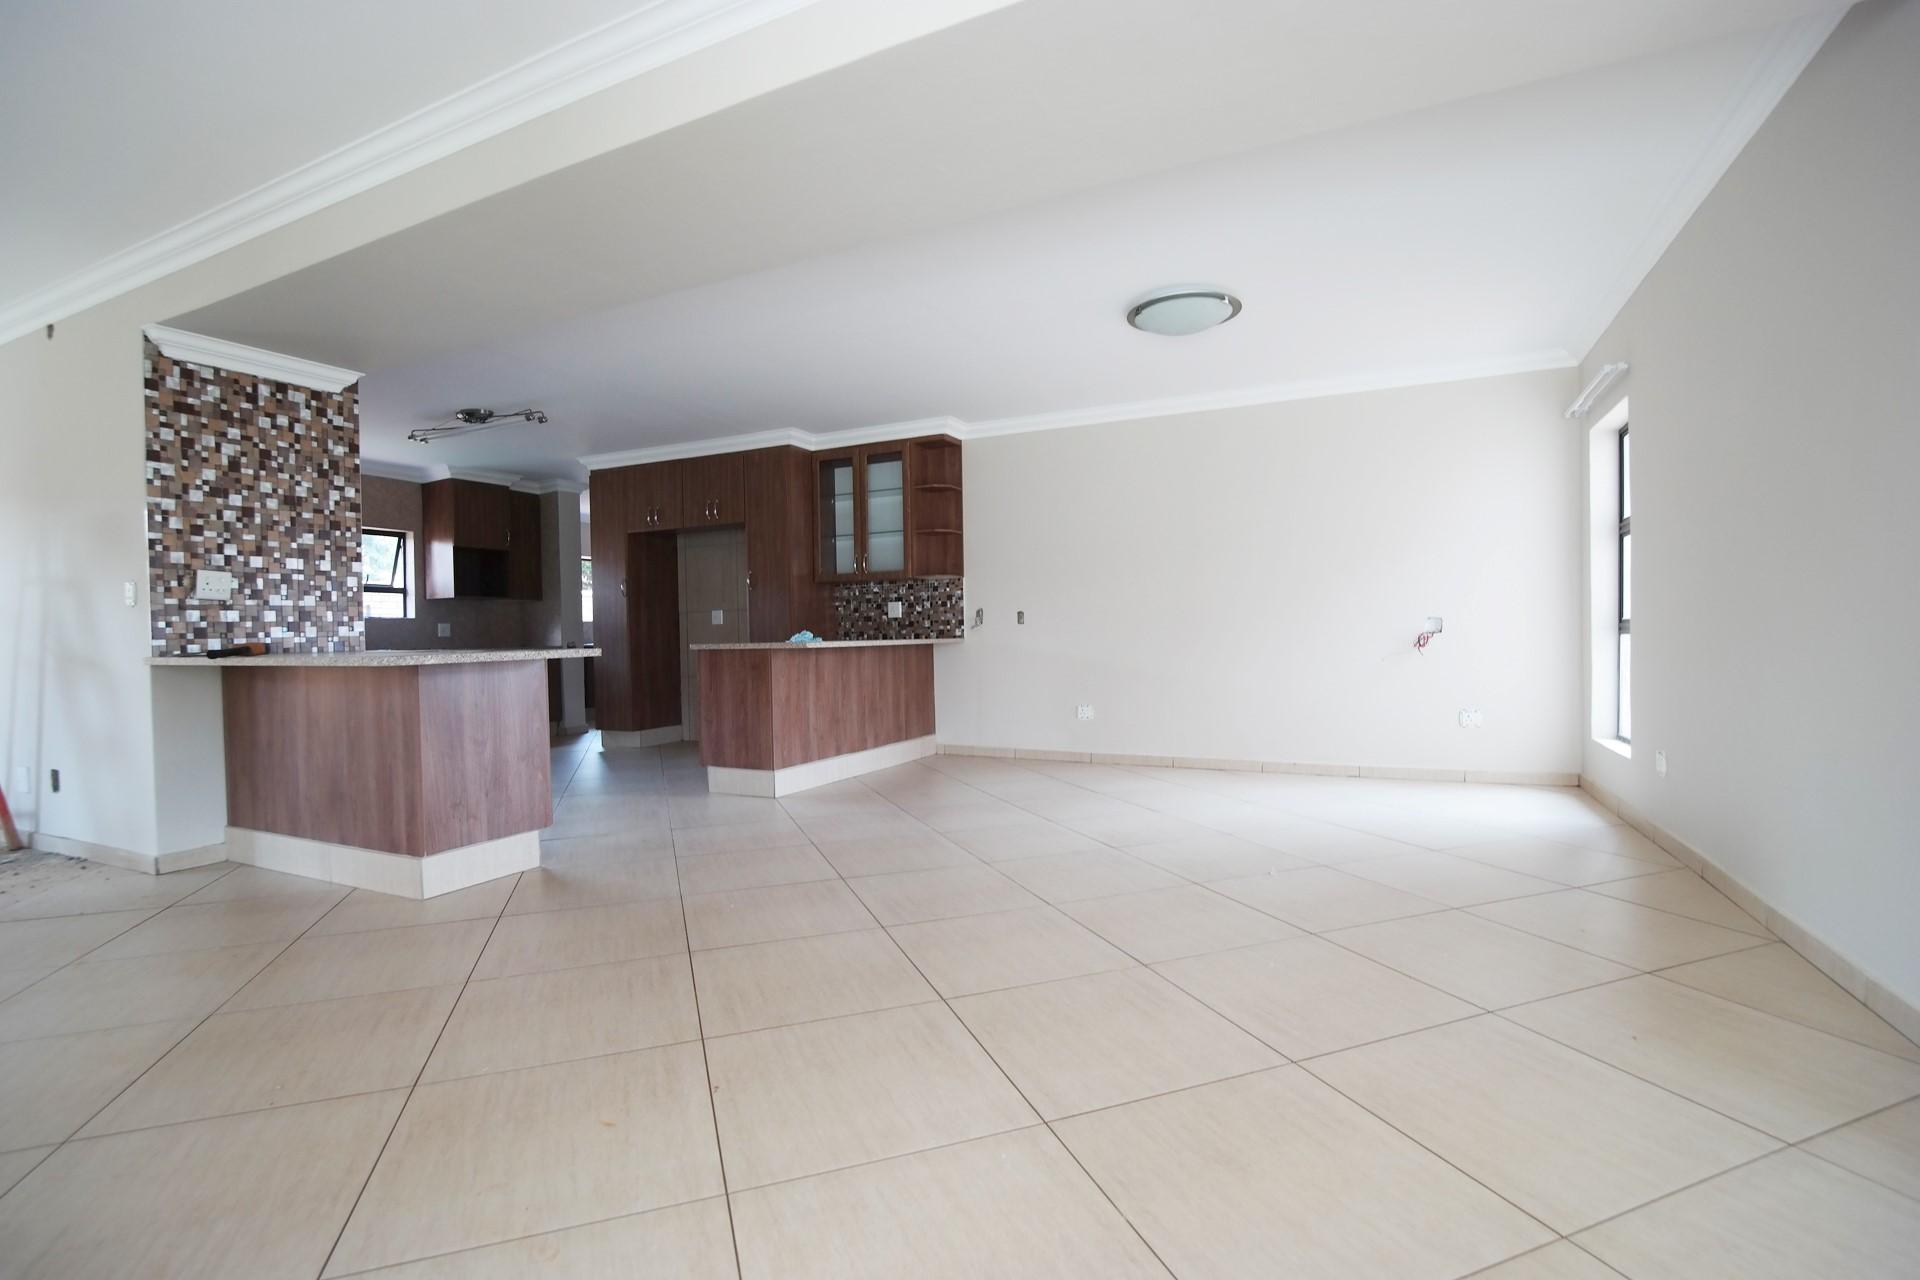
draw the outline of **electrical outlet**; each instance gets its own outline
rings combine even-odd
[[[196,571],[193,599],[223,602],[231,601],[235,587],[235,580],[233,575],[224,571],[201,569]]]
[[[976,628],[984,626],[984,608],[977,608],[974,612],[973,626]]]
[[[136,584],[132,581],[126,581],[123,585],[123,594],[124,604],[128,607],[134,607],[137,602]]]
[[[896,600],[886,602],[886,616],[890,619],[903,619],[904,611],[903,602]]]
[[[1475,728],[1484,727],[1485,720],[1483,710],[1464,708],[1459,711],[1458,721],[1461,728]]]
[[[1024,609],[1016,612],[1016,625],[1024,625],[1025,621]]]
[[[1662,750],[1656,750],[1654,757],[1654,767],[1657,776],[1665,778],[1668,772],[1668,765],[1666,753]]]
[[[436,633],[438,638],[449,638],[452,634],[452,627],[450,622],[441,622],[437,624]]]
[[[720,625],[724,624],[725,618],[725,611],[722,609],[711,610],[711,625]]]
[[[1077,706],[1077,718],[1082,721],[1089,721],[1094,719],[1095,715],[1093,706],[1089,704],[1081,704]]]

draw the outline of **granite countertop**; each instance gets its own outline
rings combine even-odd
[[[946,637],[934,639],[907,639],[885,640],[831,641],[810,643],[777,642],[693,644],[688,647],[694,651],[839,649],[843,648],[958,644],[964,642],[962,637]]]
[[[211,660],[202,655],[149,657],[148,665],[218,669],[230,667],[403,667],[598,657],[602,651],[597,647],[554,648],[378,650],[328,653],[284,653]]]

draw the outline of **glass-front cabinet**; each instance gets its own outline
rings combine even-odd
[[[817,575],[825,581],[902,576],[908,572],[908,469],[906,448],[900,444],[872,446],[817,458]]]

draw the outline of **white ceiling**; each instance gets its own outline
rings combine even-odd
[[[376,461],[491,467],[537,477],[576,474],[578,456],[789,428],[822,432],[950,415],[972,421],[1439,377],[1565,361],[1591,340],[1845,6],[1813,0],[1463,0],[1441,7],[1414,0],[1188,0],[1029,0],[492,198],[173,322],[181,327],[364,369],[365,454]],[[1248,308],[1232,325],[1192,340],[1150,339],[1120,323],[1126,301],[1149,287],[1200,279],[1236,288]],[[400,437],[469,403],[548,409],[546,432],[503,430],[420,449]]]

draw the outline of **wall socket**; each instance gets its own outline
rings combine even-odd
[[[196,571],[193,599],[223,602],[231,601],[235,588],[234,575],[224,571],[201,569]]]
[[[1081,704],[1077,706],[1077,718],[1082,721],[1089,721],[1094,719],[1095,715],[1093,706],[1089,704]]]
[[[1461,728],[1484,728],[1485,720],[1484,712],[1478,709],[1462,708],[1458,714],[1458,721]]]
[[[452,625],[448,622],[441,622],[437,624],[436,633],[439,638],[449,638],[452,634]]]
[[[904,611],[903,602],[896,600],[886,602],[886,616],[890,619],[903,619]]]
[[[711,614],[710,621],[712,625],[722,625],[725,621],[725,611],[722,609],[712,609]]]
[[[1657,750],[1654,755],[1654,767],[1657,776],[1665,778],[1668,772],[1668,765],[1666,753],[1662,750]]]

